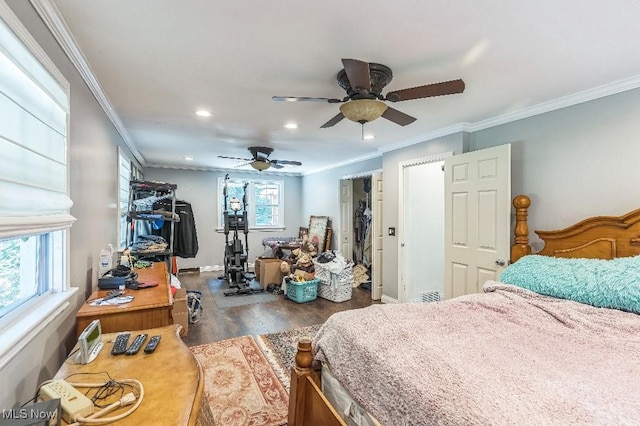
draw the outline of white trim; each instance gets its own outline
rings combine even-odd
[[[405,230],[404,221],[404,173],[406,168],[419,165],[443,161],[454,154],[452,151],[442,153],[403,161],[399,163],[398,171],[398,234],[396,234],[397,242],[398,265],[397,272],[397,288],[398,300],[406,302],[405,297],[402,277],[403,269],[403,254],[402,245],[404,241]]]
[[[381,299],[381,303],[389,304],[392,303],[400,303],[398,300],[385,295],[382,295]]]
[[[108,117],[136,159],[143,165],[145,164],[144,158],[134,143],[116,111],[111,104],[100,83],[80,49],[68,26],[64,20],[57,6],[50,0],[29,0],[73,64]]]
[[[196,171],[217,172],[230,173],[228,172],[248,174],[256,174],[260,176],[268,175],[271,176],[277,176],[298,177],[303,175],[300,173],[279,172],[267,170],[261,172],[254,169],[249,170],[233,168],[221,168],[201,166],[191,166],[173,165],[153,163],[150,163],[145,166],[145,169],[153,168],[160,169],[183,170]]]
[[[313,171],[306,172],[302,174],[304,176],[313,174],[353,164],[357,163],[382,156],[382,151],[378,151],[363,156],[337,163],[327,166],[312,170]]]
[[[640,87],[640,75],[620,80],[603,85],[549,101],[545,102],[517,111],[508,113],[495,117],[468,125],[468,131],[474,132],[501,125],[553,111],[576,105],[597,99],[627,91],[636,89]]]
[[[394,144],[379,148],[379,151],[384,152],[389,152],[404,148],[421,143],[457,133],[469,131],[469,123],[460,123],[451,126],[439,129],[429,133],[407,139]]]
[[[612,95],[640,88],[640,74],[629,78],[616,81],[545,102],[517,111],[504,114],[488,119],[473,123],[463,122],[450,126],[379,148],[377,153],[373,153],[360,157],[338,163],[304,173],[305,176],[313,174],[377,157],[379,153],[385,153],[453,134],[463,132],[475,132],[519,120],[528,118]]]
[[[37,306],[31,306],[31,309],[26,309],[29,305],[23,305],[20,310],[26,313],[18,318],[6,328],[2,330],[2,339],[0,342],[0,371],[13,359],[31,342],[37,337],[39,333],[43,330],[61,314],[70,308],[70,300],[74,294],[79,290],[76,286],[64,292],[50,294],[42,297],[47,298],[42,303],[39,298],[36,302]]]
[[[371,176],[375,173],[382,173],[384,169],[376,169],[374,170],[368,171],[347,175],[346,175],[340,178],[340,180],[348,180],[357,179],[365,177]]]

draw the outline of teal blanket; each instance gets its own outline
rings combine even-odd
[[[528,255],[507,267],[502,273],[499,278],[501,282],[518,286],[541,294],[575,301],[597,307],[618,309],[636,313],[640,313],[640,256],[620,258],[610,260],[557,258],[537,255]]]

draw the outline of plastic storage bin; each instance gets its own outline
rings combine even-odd
[[[312,301],[317,298],[318,282],[317,278],[309,281],[298,282],[291,280],[287,281],[286,286],[286,296],[290,299],[298,303],[303,303]]]

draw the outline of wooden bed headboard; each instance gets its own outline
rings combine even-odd
[[[544,247],[537,254],[557,257],[607,259],[640,255],[640,209],[638,209],[619,217],[609,216],[598,216],[589,218],[569,227],[560,230],[550,231],[534,231],[544,242]],[[516,218],[514,244],[511,250],[511,262],[515,262],[522,257],[532,252],[528,238],[527,211],[530,205],[530,198],[524,195],[517,195],[513,200]]]

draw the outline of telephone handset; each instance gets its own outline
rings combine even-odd
[[[76,358],[76,362],[80,364],[87,364],[93,361],[98,355],[104,346],[102,340],[102,336],[100,320],[96,319],[89,324],[83,331],[78,338],[79,352]]]

